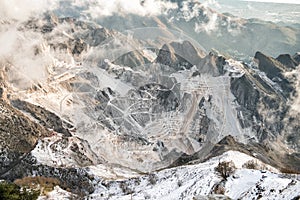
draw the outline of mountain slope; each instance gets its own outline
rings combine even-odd
[[[111,181],[107,180],[101,181],[94,193],[88,196],[90,198],[97,199],[101,198],[118,199],[208,199],[212,198],[249,199],[255,198],[278,199],[295,199],[299,198],[297,193],[300,188],[300,183],[296,176],[293,177],[284,175],[277,174],[276,169],[269,166],[252,157],[236,151],[228,151],[220,156],[212,158],[204,163],[193,165],[188,165],[164,170],[140,177],[116,181]],[[237,169],[224,180],[215,168],[219,165],[220,162],[232,162]],[[252,162],[255,169],[252,169]]]

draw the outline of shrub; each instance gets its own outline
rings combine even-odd
[[[232,161],[228,162],[227,161],[223,161],[222,163],[221,161],[215,169],[221,176],[222,178],[226,180],[229,176],[233,174],[236,168],[233,162]]]
[[[135,186],[136,185],[140,185],[141,181],[139,178],[135,178],[134,181]]]
[[[214,193],[215,194],[219,194],[224,195],[225,193],[225,187],[223,185],[219,184],[218,184],[216,185],[215,185],[213,189]]]
[[[178,180],[177,185],[179,186],[177,187],[181,187],[183,183],[181,180]]]
[[[126,183],[127,182],[121,182],[120,185],[120,187],[123,193],[127,195],[128,194],[132,194],[133,192]]]
[[[254,160],[250,160],[248,161],[245,163],[244,163],[242,167],[244,168],[251,169],[259,169],[259,167],[256,161]]]
[[[150,174],[149,177],[149,182],[153,185],[155,185],[158,180],[157,176],[154,174]]]
[[[0,199],[7,200],[36,200],[38,197],[40,193],[40,191],[38,190],[32,190],[24,188],[22,188],[15,184],[14,183],[0,182]]]

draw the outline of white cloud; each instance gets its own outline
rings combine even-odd
[[[17,30],[13,25],[5,32],[0,33],[0,43],[4,45],[4,48],[1,48],[0,55],[0,59],[9,62],[9,71],[8,75],[9,81],[13,82],[17,87],[22,88],[30,87],[32,83],[35,83],[46,80],[46,66],[52,62],[48,54],[42,53],[36,56],[36,49],[40,47],[43,42],[41,35],[37,33],[27,32],[21,32]]]
[[[116,15],[120,15],[133,14],[144,16],[151,16],[163,14],[167,12],[168,10],[177,8],[177,4],[169,1],[155,0],[129,0],[131,1],[125,0],[66,0],[65,1],[59,0],[0,0],[0,20],[7,20],[12,19],[20,21],[26,21],[29,17],[38,15],[50,10],[50,11],[55,10],[61,13],[66,13],[70,14],[70,11],[81,12],[94,18]],[[63,5],[59,3],[64,3],[64,7]]]
[[[300,113],[300,67],[299,65],[296,69],[290,72],[286,72],[285,75],[286,76],[292,79],[294,77],[296,77],[294,85],[296,92],[295,96],[292,96],[291,109],[293,112]]]
[[[195,32],[200,33],[198,32],[202,32],[204,31],[209,34],[214,31],[218,29],[218,14],[216,13],[212,13],[206,16],[209,18],[209,19],[207,23],[203,23],[199,24],[200,23],[195,23]]]
[[[219,9],[221,8],[221,5],[217,2],[219,1],[213,0],[204,0],[202,3],[203,6],[208,7],[215,7]]]
[[[10,27],[9,27],[4,31],[0,31],[0,42],[1,46],[0,51],[0,59],[4,56],[6,56],[13,52],[14,48],[15,48],[14,45],[17,38],[17,33],[16,28]]]
[[[201,4],[197,3],[193,4],[189,4],[194,0],[191,0],[183,2],[182,6],[180,10],[182,14],[182,15],[178,16],[181,17],[187,21],[187,22],[192,20],[192,19],[196,20],[194,29],[196,33],[205,32],[209,34],[212,32],[216,31],[218,28],[219,19],[218,14],[209,8],[207,7],[212,4],[218,5],[217,1],[213,0],[206,0],[202,3]],[[206,18],[205,22],[204,18]],[[192,7],[190,6],[193,5]]]
[[[46,0],[1,0],[0,3],[0,19],[8,20],[11,19],[22,21],[23,21],[27,20],[30,16],[40,14],[46,11],[51,6],[52,6],[54,1]]]
[[[94,18],[110,16],[115,15],[119,15],[134,14],[142,16],[153,16],[163,14],[169,10],[177,8],[177,4],[166,1],[156,0],[143,0],[143,4],[141,0],[109,0],[111,1],[103,0],[93,0],[86,3],[79,1],[73,3],[73,5],[85,5],[89,9],[83,12],[90,14]]]

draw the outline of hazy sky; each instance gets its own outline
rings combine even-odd
[[[221,13],[230,13],[236,16],[244,18],[257,18],[262,20],[276,22],[274,23],[280,22],[284,22],[289,24],[289,25],[298,23],[299,25],[300,19],[300,0],[199,0],[200,2],[205,3],[210,7],[217,11]]]

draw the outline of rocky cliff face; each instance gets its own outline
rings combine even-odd
[[[24,156],[28,155],[34,148],[38,140],[39,139],[50,135],[50,132],[46,129],[38,124],[34,122],[19,111],[15,109],[10,105],[2,99],[0,99],[0,130],[1,152],[0,158],[1,163],[1,167],[0,172],[1,176],[4,174],[16,165],[20,163]]]

